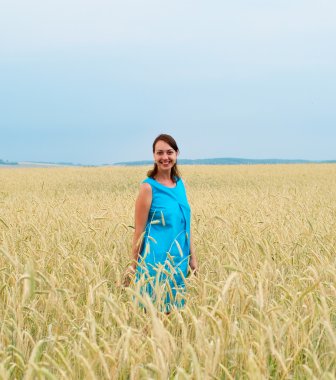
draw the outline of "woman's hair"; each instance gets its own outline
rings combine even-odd
[[[155,153],[155,146],[158,141],[163,141],[169,145],[177,154],[179,151],[177,144],[175,140],[172,136],[165,134],[160,134],[160,135],[156,137],[153,143],[153,153]],[[177,167],[177,163],[175,163],[172,168],[171,171],[171,179],[176,183],[177,179],[181,177],[181,175],[178,168]],[[154,163],[154,165],[153,169],[152,169],[147,172],[147,176],[151,178],[155,177],[158,171],[158,167],[156,163]]]

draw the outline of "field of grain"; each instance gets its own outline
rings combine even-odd
[[[134,287],[123,288],[121,284],[124,269],[130,257],[134,203],[140,181],[145,178],[146,168],[74,168],[0,169],[0,379],[7,379],[308,379],[335,379],[336,368],[336,165],[280,165],[276,166],[255,166],[181,167],[192,210],[192,228],[199,265],[199,276],[188,278],[188,295],[186,307],[167,316],[158,312],[148,304],[148,313],[136,308]]]

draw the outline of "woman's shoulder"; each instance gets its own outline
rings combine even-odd
[[[140,182],[140,186],[146,188],[147,188],[151,187],[151,183],[150,178],[147,178],[145,179]]]
[[[150,177],[145,178],[143,181],[142,181],[140,185],[146,188],[151,189],[152,189],[153,185],[153,179]]]
[[[176,179],[176,183],[179,184],[184,187],[185,185],[185,183],[183,179],[181,178],[183,177],[175,177]]]
[[[152,197],[152,188],[150,184],[146,182],[142,181],[140,184],[139,192],[138,196],[141,198],[148,198]]]
[[[140,190],[144,191],[145,192],[153,192],[153,183],[151,178],[150,177],[146,177],[140,184]]]

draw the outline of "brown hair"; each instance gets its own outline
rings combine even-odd
[[[177,144],[175,140],[172,136],[165,134],[160,134],[160,135],[156,137],[153,143],[153,153],[155,153],[155,146],[158,141],[163,141],[169,145],[177,154],[179,151]],[[175,163],[172,168],[171,171],[171,177],[172,181],[176,182],[178,178],[182,177],[181,176],[181,175],[178,168],[177,167],[177,163]],[[158,171],[158,168],[156,163],[154,163],[154,165],[153,169],[152,169],[147,172],[147,176],[151,178],[155,177]]]

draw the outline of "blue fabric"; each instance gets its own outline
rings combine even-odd
[[[147,222],[141,251],[139,257],[136,274],[136,282],[139,286],[142,296],[147,293],[154,304],[158,305],[161,310],[170,311],[172,306],[181,307],[185,304],[185,278],[187,277],[190,249],[190,210],[183,181],[178,177],[175,188],[170,188],[161,184],[152,178],[147,178],[142,182],[150,184],[152,191],[152,201]]]

